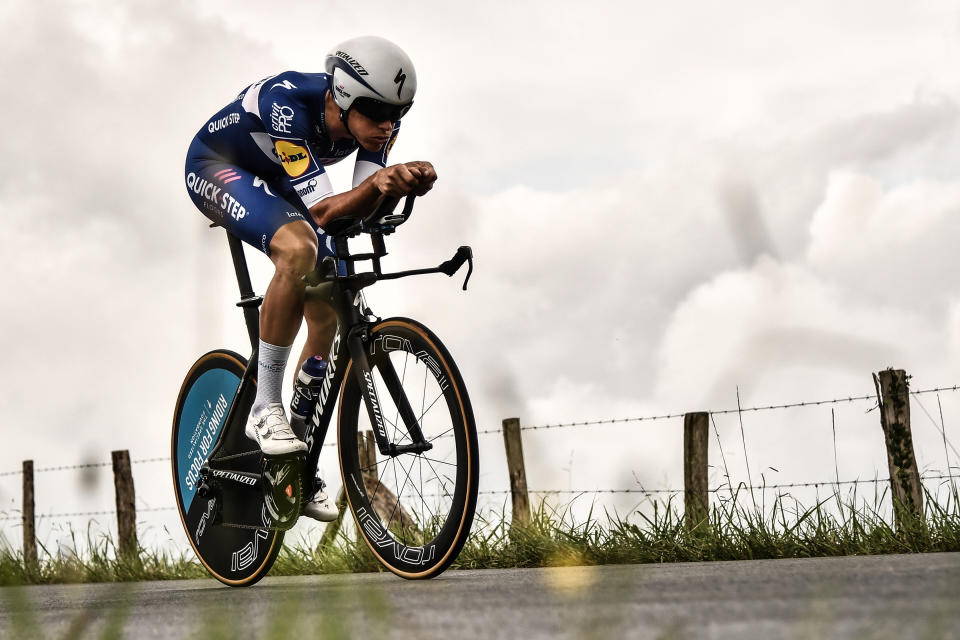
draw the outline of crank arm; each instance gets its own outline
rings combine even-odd
[[[223,481],[227,481],[236,483],[252,489],[259,487],[262,480],[261,474],[242,471],[226,470],[206,467],[205,478],[212,478]]]

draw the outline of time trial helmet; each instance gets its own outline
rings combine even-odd
[[[344,41],[330,51],[325,60],[325,70],[331,77],[331,89],[334,99],[340,110],[341,121],[346,122],[349,111],[353,109],[377,122],[398,120],[411,108],[416,90],[416,73],[411,60],[403,50],[388,40],[375,36],[363,36]]]

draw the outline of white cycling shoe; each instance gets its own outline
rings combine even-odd
[[[325,492],[325,483],[320,479],[318,489],[310,499],[304,503],[303,510],[303,515],[322,522],[328,522],[336,520],[339,515],[339,511],[336,505]]]
[[[306,452],[307,448],[306,443],[299,439],[292,430],[286,418],[282,403],[270,403],[263,412],[255,416],[251,413],[246,424],[245,433],[247,437],[257,442],[264,454],[268,456],[280,456]]]

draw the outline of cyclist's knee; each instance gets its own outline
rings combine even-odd
[[[326,302],[316,299],[312,299],[305,302],[304,309],[304,316],[310,326],[321,327],[335,325],[337,321],[336,315],[334,311]]]
[[[304,221],[296,221],[285,225],[276,231],[270,243],[270,256],[278,271],[286,272],[298,277],[303,275],[313,270],[316,263],[318,247],[318,241],[317,236],[313,229]]]

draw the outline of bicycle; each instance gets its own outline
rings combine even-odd
[[[344,498],[353,514],[360,535],[378,562],[394,573],[408,579],[433,578],[445,570],[458,555],[470,531],[477,499],[478,467],[477,434],[471,405],[463,380],[447,349],[426,326],[406,317],[379,319],[366,305],[363,290],[379,281],[431,273],[453,275],[468,262],[464,291],[474,268],[471,247],[461,246],[452,258],[435,267],[384,274],[379,260],[387,254],[384,238],[410,217],[415,197],[409,195],[400,214],[395,213],[395,199],[367,218],[339,218],[325,229],[333,239],[336,258],[326,257],[318,269],[305,277],[308,297],[325,300],[336,312],[338,326],[314,409],[304,422],[291,425],[308,446],[305,456],[267,458],[243,431],[255,395],[260,296],[254,295],[240,239],[226,232],[241,294],[240,302],[253,350],[249,360],[229,349],[216,349],[201,356],[189,370],[180,391],[174,415],[171,460],[178,508],[189,542],[209,574],[229,586],[250,586],[267,574],[279,554],[284,534],[298,520],[304,496],[316,489],[316,468],[334,410],[338,405],[337,444]],[[347,241],[361,233],[369,234],[373,252],[351,255]],[[372,262],[372,271],[356,273],[355,262]],[[373,442],[365,441],[365,431],[373,431]],[[338,261],[345,266],[345,275],[338,274]]]

